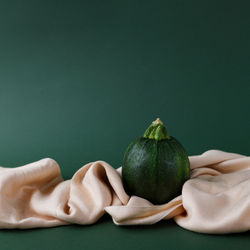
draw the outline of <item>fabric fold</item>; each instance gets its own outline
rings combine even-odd
[[[190,156],[191,172],[191,178],[184,184],[180,195],[166,204],[156,205],[140,197],[127,195],[122,185],[121,168],[115,169],[104,161],[99,161],[88,163],[78,170],[70,180],[63,180],[59,165],[54,159],[46,158],[20,167],[12,168],[0,167],[0,228],[22,228],[51,227],[75,223],[85,225],[95,223],[105,213],[110,214],[115,225],[133,225],[152,224],[173,218],[179,226],[196,232],[221,234],[246,231],[250,229],[250,157],[218,150],[209,150],[200,155]]]

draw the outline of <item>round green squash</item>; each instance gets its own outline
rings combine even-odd
[[[146,199],[150,201],[154,204],[161,204],[166,203],[177,196],[181,194],[182,187],[185,181],[190,178],[190,165],[187,153],[183,146],[173,137],[168,135],[166,127],[158,117],[149,127],[146,131],[143,136],[131,143],[128,147],[124,155],[122,170],[122,178],[124,187],[126,192],[131,195],[135,195]]]

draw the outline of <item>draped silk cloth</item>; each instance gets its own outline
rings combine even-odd
[[[87,164],[78,170],[70,180],[63,180],[59,165],[53,159],[47,158],[17,168],[0,168],[0,228],[20,228],[51,227],[73,223],[82,224],[93,224],[105,213],[111,214],[114,224],[122,225],[154,224],[161,220],[167,220],[173,218],[178,225],[189,230],[205,233],[218,233],[216,234],[239,232],[250,230],[250,157],[216,150],[210,150],[198,156],[190,156],[191,172],[191,179],[185,182],[180,196],[163,205],[154,205],[145,199],[135,196],[129,197],[124,190],[121,178],[121,167],[117,171],[104,161],[98,161]]]

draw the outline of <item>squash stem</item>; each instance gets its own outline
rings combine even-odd
[[[152,122],[152,123],[145,132],[143,136],[145,138],[153,139],[158,140],[166,139],[170,139],[170,137],[167,131],[166,127],[163,123],[158,117],[156,120]]]

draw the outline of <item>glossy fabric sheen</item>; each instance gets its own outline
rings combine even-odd
[[[98,161],[87,164],[78,170],[70,180],[63,180],[59,165],[53,159],[47,158],[17,168],[0,168],[0,228],[22,228],[51,227],[73,223],[82,224],[93,224],[105,213],[111,214],[114,224],[122,225],[154,224],[161,220],[167,220],[173,218],[179,226],[196,232],[221,234],[246,231],[250,229],[250,157],[216,150],[209,150],[201,155],[189,157],[191,165],[191,179],[184,184],[181,195],[164,205],[155,205],[144,199],[135,196],[129,197],[124,190],[121,178],[121,168],[116,170],[104,161]]]

